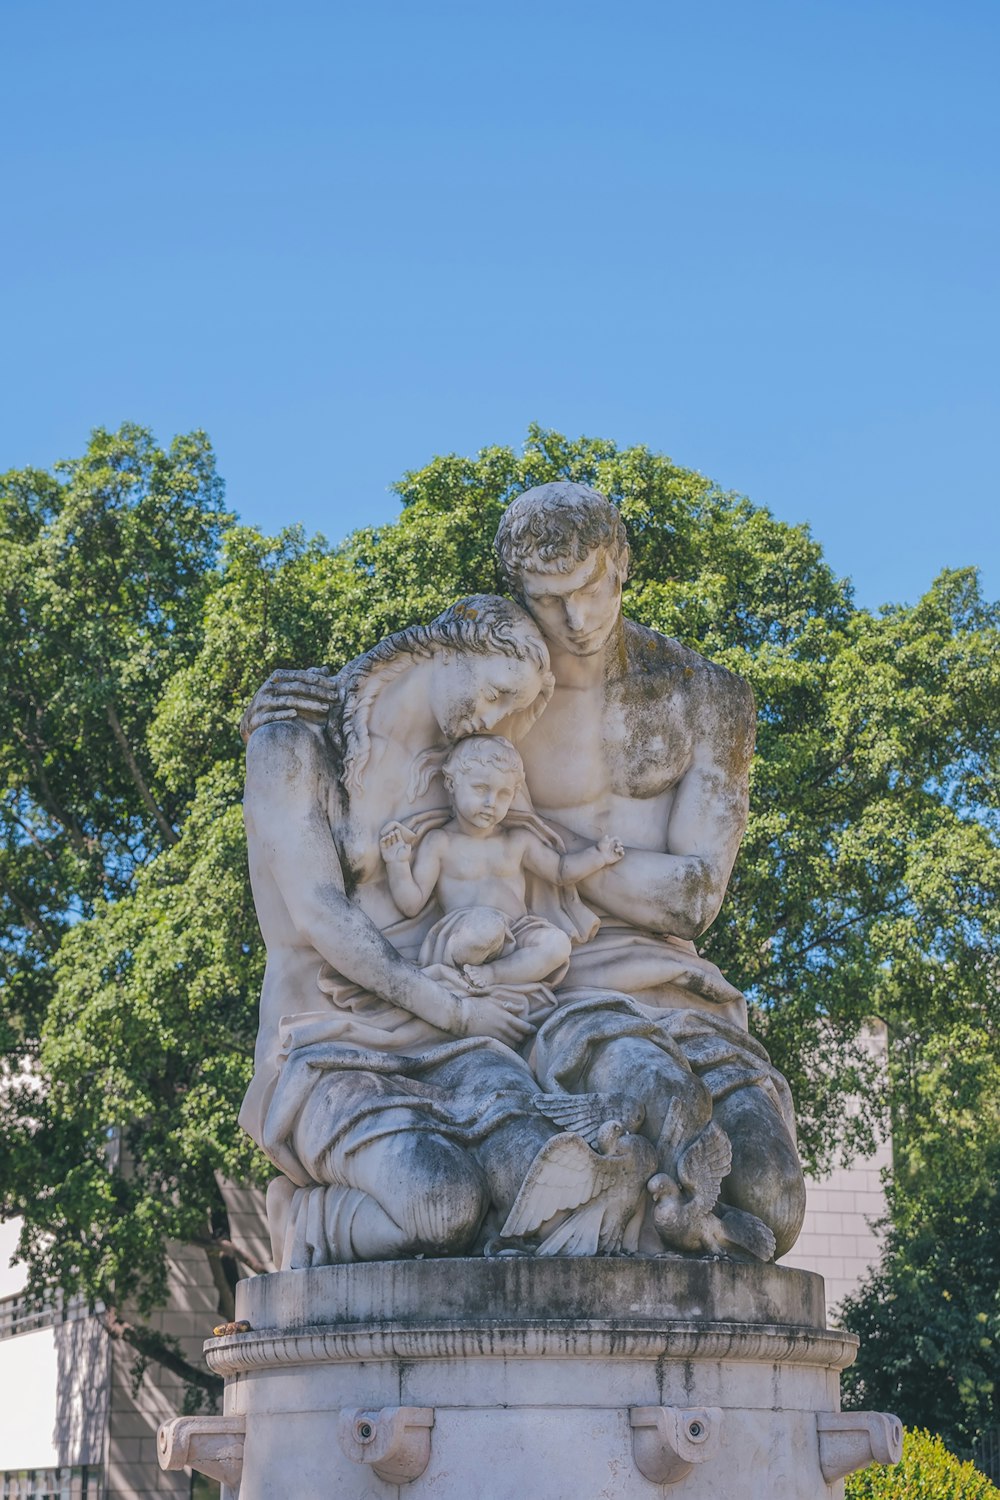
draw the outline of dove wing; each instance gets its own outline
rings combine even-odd
[[[723,1180],[732,1169],[732,1147],[728,1136],[720,1126],[712,1121],[687,1149],[678,1162],[677,1173],[680,1185],[693,1195],[692,1208],[710,1211],[717,1201]]]
[[[557,1125],[580,1136],[592,1147],[596,1147],[597,1135],[601,1125],[615,1117],[611,1097],[596,1093],[582,1094],[544,1094],[536,1096],[534,1102],[540,1113]]]
[[[588,1202],[606,1186],[608,1178],[608,1162],[592,1150],[578,1134],[565,1132],[550,1139],[534,1159],[501,1231],[502,1238],[523,1238],[531,1235],[559,1211],[575,1209]]]
[[[599,1252],[605,1213],[602,1203],[592,1201],[573,1213],[539,1244],[537,1254],[544,1257],[560,1255],[575,1256],[593,1256]]]
[[[672,1161],[679,1149],[684,1130],[684,1121],[679,1101],[674,1097],[667,1108],[661,1128],[658,1143],[661,1160]]]

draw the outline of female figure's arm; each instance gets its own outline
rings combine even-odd
[[[296,932],[344,977],[452,1035],[490,1035],[517,1047],[533,1029],[498,1004],[484,1009],[481,998],[473,1005],[453,995],[406,961],[361,909],[348,897],[327,811],[333,775],[320,729],[294,719],[262,725],[248,740],[245,806],[248,832],[270,872]]]

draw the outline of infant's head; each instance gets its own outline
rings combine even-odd
[[[524,770],[521,758],[514,746],[504,737],[476,735],[459,740],[451,750],[442,768],[444,782],[454,811],[462,821],[481,828],[491,827],[503,820],[524,780]]]

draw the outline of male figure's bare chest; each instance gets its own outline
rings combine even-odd
[[[690,764],[693,738],[684,705],[672,705],[668,691],[637,690],[629,681],[593,690],[556,689],[550,704],[521,747],[528,785],[536,804],[557,816],[559,810],[611,804],[619,799],[645,799],[659,796],[676,785]]]

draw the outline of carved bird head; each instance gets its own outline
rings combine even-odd
[[[603,1123],[597,1133],[596,1142],[599,1152],[604,1155],[610,1155],[614,1153],[622,1137],[626,1132],[626,1126],[616,1118]]]
[[[657,1173],[647,1181],[647,1189],[655,1202],[659,1203],[663,1198],[679,1198],[681,1194],[678,1185],[667,1173]]]

